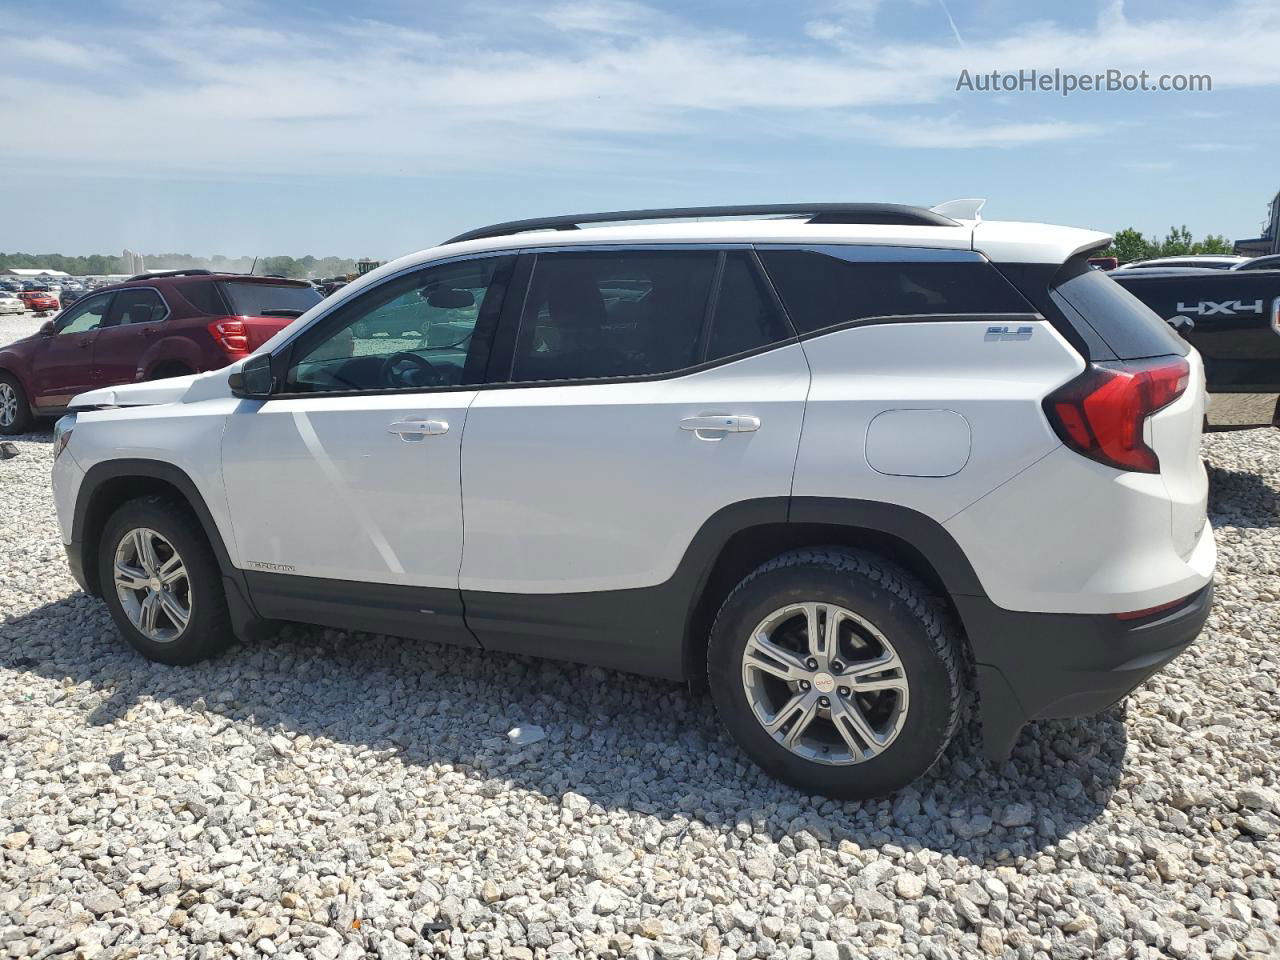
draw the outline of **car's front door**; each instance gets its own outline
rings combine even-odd
[[[538,253],[522,311],[503,317],[502,345],[518,319],[507,368],[493,376],[509,383],[480,392],[468,415],[462,463],[466,531],[460,581],[470,626],[484,646],[533,653],[555,651],[567,657],[660,673],[672,668],[662,657],[678,644],[692,584],[669,588],[694,538],[720,511],[746,509],[760,522],[784,522],[809,382],[809,365],[750,250],[626,250]]]
[[[515,258],[491,256],[433,265],[386,280],[341,306],[287,346],[277,393],[265,401],[244,401],[228,418],[222,449],[223,473],[239,556],[259,612],[270,617],[475,643],[463,624],[457,579],[462,547],[460,448],[468,408],[484,372],[488,345]]]
[[[53,409],[65,407],[72,397],[94,387],[92,374],[94,342],[111,304],[114,293],[104,293],[82,299],[59,315],[54,322],[55,334],[45,338],[37,352],[33,366],[33,379],[35,386],[35,405],[40,408]]]
[[[123,288],[117,293],[93,347],[93,378],[97,386],[107,386],[136,381],[144,374],[139,363],[170,310],[158,291],[150,287]]]

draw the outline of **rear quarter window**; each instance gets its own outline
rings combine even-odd
[[[202,314],[213,316],[218,315],[224,315],[230,312],[213,280],[196,280],[184,283],[176,287],[180,295],[193,307]]]
[[[1119,359],[1126,360],[1175,354],[1186,355],[1190,348],[1155,312],[1121,285],[1102,272],[1085,268],[1056,284],[1050,294],[1073,309],[1097,332]]]
[[[936,260],[931,251],[919,251],[917,260],[905,248],[875,259],[861,248],[812,250],[759,250],[759,255],[798,332],[802,335],[863,319],[877,317],[946,314],[1000,314],[1032,312],[1032,307],[986,260],[964,252]]]
[[[308,285],[279,284],[244,281],[222,281],[218,284],[234,315],[249,316],[262,316],[268,310],[295,310],[304,312],[323,299],[317,290]]]

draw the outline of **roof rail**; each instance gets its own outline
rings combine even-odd
[[[446,245],[471,240],[489,238],[537,230],[576,230],[583,224],[678,219],[776,216],[804,216],[810,224],[875,224],[917,226],[958,226],[955,220],[924,208],[897,204],[877,203],[795,203],[787,204],[741,205],[646,209],[547,217],[505,222],[470,230],[444,241]]]
[[[189,268],[164,271],[146,272],[129,277],[125,282],[131,282],[139,280],[184,276],[205,276],[212,275],[213,271],[201,268]]]

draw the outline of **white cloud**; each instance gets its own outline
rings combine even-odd
[[[1052,95],[988,96],[953,92],[959,72],[1059,67],[1080,73],[1116,69],[1212,74],[1215,88],[1280,84],[1280,8],[1270,0],[1242,0],[1188,17],[1130,21],[1119,3],[1105,9],[1091,28],[1073,30],[1042,20],[960,48],[950,35],[930,43],[883,43],[870,35],[879,0],[852,0],[826,5],[807,33],[819,41],[796,47],[735,27],[714,29],[670,16],[631,0],[590,0],[531,7],[508,0],[477,0],[488,25],[519,21],[518,46],[500,29],[480,29],[464,8],[453,11],[460,26],[413,29],[372,19],[330,17],[273,22],[246,0],[184,0],[179,4],[129,0],[136,11],[148,13],[146,26],[127,21],[61,34],[48,57],[35,44],[0,64],[0,103],[35,102],[76,134],[77,151],[27,138],[7,146],[0,168],[74,172],[215,175],[314,173],[426,176],[461,169],[561,169],[610,163],[622,175],[653,174],[650,161],[678,162],[682,139],[721,137],[744,145],[781,129],[816,145],[851,139],[915,148],[1003,148],[1095,137],[1114,120],[1064,121]]]

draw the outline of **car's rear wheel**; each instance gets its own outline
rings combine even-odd
[[[110,613],[124,638],[146,658],[164,663],[183,665],[206,659],[223,649],[232,638],[219,567],[200,525],[184,505],[165,497],[149,496],[124,503],[108,520],[99,547],[99,582]]]
[[[845,799],[859,799],[892,793],[926,773],[942,754],[958,724],[964,682],[960,645],[944,608],[915,577],[876,555],[833,547],[797,551],[772,559],[744,579],[724,602],[713,628],[708,655],[710,687],[721,719],[742,748],[771,776],[805,791]]]
[[[31,429],[34,420],[28,399],[20,383],[10,374],[0,372],[0,435],[15,435],[27,432]]]

